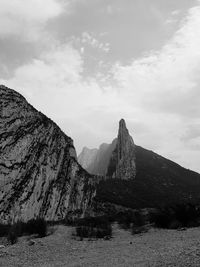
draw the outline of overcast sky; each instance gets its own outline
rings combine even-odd
[[[135,143],[169,158],[186,167],[200,172],[200,1],[193,0],[25,0],[0,0],[0,83],[12,88],[23,94],[31,104],[54,120],[66,134],[72,137],[78,154],[84,146],[97,147],[103,142],[111,142],[117,133],[118,121],[124,118]]]

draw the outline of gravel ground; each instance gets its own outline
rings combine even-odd
[[[184,231],[151,229],[149,232],[139,235],[132,236],[128,231],[121,230],[115,224],[113,232],[113,238],[107,241],[103,240],[99,240],[87,241],[89,240],[78,241],[72,238],[72,227],[58,226],[53,234],[41,239],[34,239],[35,244],[31,246],[28,245],[27,237],[21,238],[18,243],[12,246],[7,246],[4,248],[0,248],[0,267],[46,267],[97,266],[113,266],[117,267],[126,266],[153,266],[190,267],[200,266],[200,228],[194,228]]]

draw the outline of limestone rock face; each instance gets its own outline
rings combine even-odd
[[[122,118],[119,123],[119,127],[117,140],[116,147],[112,154],[107,170],[107,172],[106,176],[114,178],[122,179],[126,179],[126,180],[130,179],[135,178],[136,174],[136,165],[135,161],[136,159],[135,154],[136,154],[134,141],[133,140],[131,136],[130,136],[124,120]]]
[[[125,121],[122,119],[119,123],[118,137],[110,144],[102,144],[99,148],[95,155],[90,158],[90,164],[84,165],[87,160],[84,154],[84,149],[81,153],[78,158],[80,164],[85,167],[87,171],[93,174],[103,175],[103,176],[111,178],[126,179],[130,179],[135,178],[136,174],[135,153],[135,144],[126,127]],[[87,149],[87,153],[92,155],[92,150]]]
[[[56,124],[40,112],[35,109],[18,93],[4,86],[0,86],[0,222],[13,222],[19,220],[25,221],[39,216],[49,220],[54,220],[63,219],[69,212],[76,212],[83,216],[87,211],[95,194],[95,180],[93,176],[89,174],[78,164],[75,150],[72,139],[64,134]]]

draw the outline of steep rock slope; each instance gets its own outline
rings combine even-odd
[[[126,127],[125,121],[122,118],[119,123],[118,135],[116,139],[115,138],[111,144],[102,144],[95,155],[90,158],[90,164],[86,165],[87,159],[84,155],[84,149],[81,153],[78,158],[79,163],[86,167],[86,170],[91,173],[106,176],[107,178],[130,179],[134,178],[136,174],[135,153],[135,144]],[[87,154],[92,154],[93,150],[87,149]]]
[[[130,136],[124,120],[122,118],[119,123],[118,137],[117,138],[116,147],[112,154],[108,165],[107,172],[106,176],[109,177],[120,179],[124,179],[126,180],[135,178],[136,174],[135,152],[135,145],[133,140],[131,136]]]
[[[72,139],[64,134],[57,125],[44,115],[35,109],[18,93],[4,86],[0,86],[0,221],[5,222],[21,220],[25,221],[31,218],[39,216],[49,220],[55,220],[64,218],[68,212],[76,212],[82,215],[87,211],[95,194],[95,181],[93,176],[89,174],[77,163],[76,156],[76,152],[74,148]]]

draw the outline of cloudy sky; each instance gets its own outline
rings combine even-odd
[[[111,142],[117,133],[119,119],[124,118],[135,143],[157,152],[186,167],[200,172],[200,1],[194,0],[63,0],[0,0],[0,83],[15,89],[24,95],[31,104],[51,118],[70,136],[74,139],[76,149],[79,153],[83,146],[97,147],[103,142]]]

